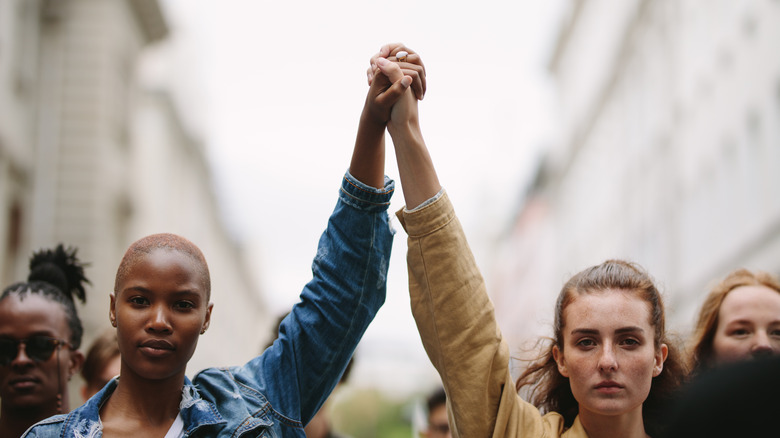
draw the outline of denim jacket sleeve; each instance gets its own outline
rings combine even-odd
[[[521,399],[517,394],[509,369],[509,349],[496,322],[493,305],[488,296],[485,284],[448,196],[444,194],[419,210],[398,212],[398,216],[408,235],[408,249],[407,260],[412,311],[426,351],[432,363],[439,373],[447,395],[453,437],[469,438],[506,437],[559,437],[563,431],[562,418],[556,412],[542,416],[537,408]]]
[[[247,384],[261,389],[277,416],[305,425],[322,405],[338,382],[364,332],[385,300],[387,273],[393,236],[387,211],[394,188],[394,182],[386,177],[383,190],[362,184],[348,173],[343,178],[337,204],[320,239],[312,267],[313,278],[303,289],[299,301],[280,325],[277,339],[263,354],[240,369],[239,376]]]

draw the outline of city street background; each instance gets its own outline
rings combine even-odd
[[[206,367],[237,365],[257,355],[273,337],[277,317],[290,309],[308,278],[316,244],[335,203],[340,180],[348,165],[365,96],[368,59],[386,42],[403,42],[423,55],[429,88],[419,110],[424,136],[483,273],[498,322],[513,357],[510,369],[517,375],[531,340],[549,333],[554,300],[564,281],[577,271],[614,257],[638,262],[651,273],[665,296],[668,326],[684,341],[709,286],[737,267],[780,273],[780,2],[776,0],[590,0],[443,2],[200,0],[4,0],[0,6],[0,281],[6,285],[26,278],[30,253],[59,242],[77,247],[91,281],[86,304],[80,305],[85,347],[109,324],[107,310],[117,265],[129,243],[150,233],[173,232],[192,239],[209,261],[215,307],[210,327],[187,366],[189,376]],[[354,437],[409,438],[413,402],[439,383],[424,353],[409,308],[405,259],[406,236],[394,218],[397,231],[389,273],[387,301],[361,342],[350,382],[337,390],[333,411]],[[390,143],[385,173],[399,181]],[[71,406],[77,405],[79,379],[72,379]],[[403,208],[399,185],[389,212]]]
[[[376,2],[354,1],[324,2],[285,2],[172,0],[161,2],[171,23],[171,36],[150,51],[145,77],[175,92],[190,128],[203,139],[214,165],[218,190],[231,230],[253,255],[252,266],[273,311],[281,315],[296,301],[302,285],[310,278],[310,265],[316,243],[335,202],[339,180],[348,166],[358,121],[368,87],[365,78],[369,58],[385,43],[401,41],[422,55],[428,78],[428,91],[420,106],[422,128],[445,187],[452,197],[477,254],[505,228],[547,136],[552,102],[546,67],[554,37],[559,2],[447,2]],[[423,392],[437,384],[436,375],[425,356],[409,309],[405,261],[405,234],[394,218],[397,231],[390,269],[387,302],[365,335],[357,354],[351,385],[373,387],[398,395]],[[390,210],[391,214],[404,205],[390,141],[386,171],[399,185]]]

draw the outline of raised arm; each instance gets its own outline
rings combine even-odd
[[[414,87],[406,92],[392,108],[390,120],[388,124],[388,130],[393,140],[406,207],[410,209],[418,206],[438,193],[441,189],[436,171],[421,132],[418,113],[418,98],[422,97]],[[379,54],[385,54],[397,60],[395,55],[402,51],[407,52],[406,61],[398,62],[399,68],[407,68],[416,66],[424,77],[425,70],[419,55],[411,49],[400,44],[394,44],[383,47]],[[378,57],[377,63],[385,58]]]
[[[271,409],[297,426],[302,427],[312,418],[338,382],[360,339],[385,299],[387,274],[392,242],[392,231],[389,224],[387,210],[395,183],[384,176],[384,132],[393,105],[418,79],[406,74],[395,64],[381,62],[376,73],[383,72],[380,80],[371,82],[361,115],[349,170],[342,180],[338,202],[321,237],[312,266],[312,279],[301,292],[300,300],[280,325],[277,339],[263,354],[235,372],[238,380],[244,387],[259,388],[267,398]],[[259,403],[255,408],[259,410],[270,408]]]
[[[410,62],[405,68],[384,58],[378,58],[376,54],[371,61],[371,66],[367,73],[369,88],[361,116],[349,171],[351,175],[363,183],[376,188],[381,188],[384,182],[385,145],[384,141],[385,129],[391,116],[391,110],[396,102],[404,95],[406,90],[411,88],[422,97],[425,87],[425,77],[423,68]],[[383,46],[381,53],[389,46]]]
[[[462,438],[543,436],[543,430],[558,430],[557,425],[545,425],[538,410],[517,397],[509,370],[509,350],[495,319],[493,304],[488,297],[484,281],[447,195],[442,189],[421,132],[416,101],[410,90],[393,107],[388,128],[394,144],[406,206],[398,215],[408,235],[407,263],[412,310],[425,350],[440,376],[446,391],[453,436]],[[407,48],[402,48],[411,54],[406,58],[419,56]]]

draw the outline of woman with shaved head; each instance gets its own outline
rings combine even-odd
[[[384,176],[384,131],[393,103],[410,87],[422,97],[424,77],[421,63],[406,63],[404,67],[391,63],[382,66],[388,81],[375,81],[368,93],[358,129],[351,165],[342,180],[338,203],[321,238],[312,267],[313,279],[304,287],[299,301],[280,325],[277,340],[259,356],[241,366],[200,371],[192,380],[185,376],[186,366],[195,350],[199,336],[208,331],[212,309],[209,271],[205,257],[195,244],[180,236],[168,234],[149,235],[132,244],[119,265],[110,305],[110,322],[116,329],[121,358],[121,373],[85,404],[68,415],[55,416],[36,425],[27,434],[31,437],[69,436],[104,437],[235,437],[240,436],[305,437],[304,428],[337,384],[359,340],[385,298],[386,276],[392,240],[387,211],[395,183]]]

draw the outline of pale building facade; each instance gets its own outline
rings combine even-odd
[[[533,218],[532,226],[519,220],[498,250],[508,254],[493,278],[495,299],[510,305],[529,293],[538,294],[536,306],[511,306],[506,320],[533,321],[541,314],[548,325],[536,328],[549,332],[554,298],[569,275],[610,258],[625,258],[642,264],[655,277],[667,296],[672,328],[686,336],[709,284],[739,266],[780,273],[780,56],[780,2],[773,0],[686,0],[576,1],[569,2],[550,64],[558,95],[557,137],[518,218]],[[511,266],[510,259],[526,261],[520,266]]]
[[[85,348],[100,328],[108,326],[108,304],[116,269],[126,247],[139,237],[156,232],[172,232],[189,238],[202,249],[209,263],[213,282],[214,320],[190,364],[189,373],[211,365],[239,364],[255,355],[268,338],[268,311],[241,249],[223,223],[203,147],[180,122],[179,110],[162,90],[150,91],[138,83],[137,72],[139,60],[145,49],[166,38],[169,30],[158,0],[7,0],[0,2],[0,276],[3,286],[25,278],[29,254],[35,249],[60,242],[78,247],[80,259],[91,263],[86,272],[92,281],[86,306],[79,308],[85,325]]]

